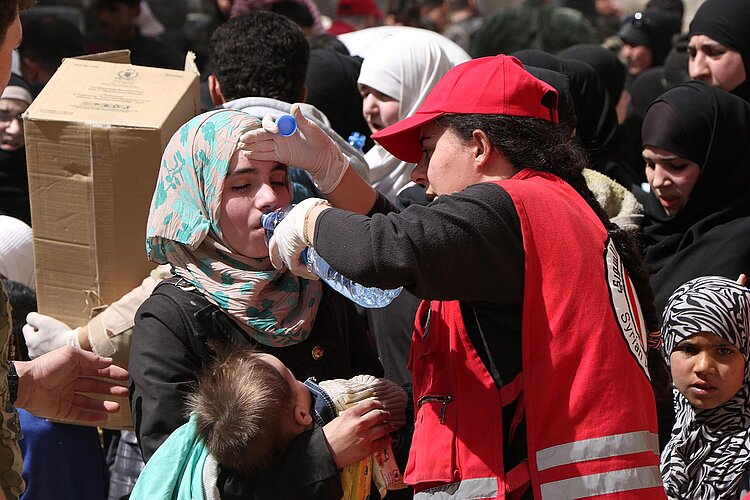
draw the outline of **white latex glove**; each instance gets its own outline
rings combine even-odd
[[[40,314],[36,312],[32,312],[27,315],[26,320],[27,324],[22,329],[30,358],[32,359],[63,346],[68,345],[80,348],[80,345],[78,337],[79,333],[77,329],[72,329],[66,324],[51,317]]]
[[[269,242],[269,255],[273,266],[278,269],[288,268],[293,274],[308,279],[319,280],[318,276],[302,262],[300,255],[309,245],[305,238],[305,226],[308,221],[308,213],[316,206],[322,204],[328,205],[328,201],[318,198],[308,198],[296,205],[276,227],[272,237]]]
[[[324,389],[331,399],[338,410],[342,411],[368,398],[372,398],[374,394],[374,385],[378,382],[378,378],[368,375],[362,375],[349,379],[336,379],[319,382],[320,387]]]
[[[240,137],[239,146],[246,156],[254,160],[274,161],[306,170],[312,175],[314,181],[321,191],[326,194],[331,192],[337,187],[349,165],[349,160],[330,137],[317,125],[302,114],[299,104],[293,104],[290,112],[297,122],[298,132],[286,137],[278,135],[278,129],[272,116],[267,114],[262,121],[263,127],[247,132]]]

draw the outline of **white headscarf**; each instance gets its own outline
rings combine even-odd
[[[435,40],[418,33],[399,33],[386,38],[377,52],[373,52],[364,59],[358,80],[358,85],[366,85],[399,101],[399,120],[409,117],[415,112],[438,81],[452,68],[453,64]],[[393,156],[380,146],[376,145],[365,155],[370,171],[370,181],[375,188],[393,201],[400,190],[410,183],[410,177],[414,164],[404,162]]]
[[[9,280],[18,282],[30,288],[35,290],[35,276],[32,229],[22,221],[5,215],[0,215],[0,274]]]

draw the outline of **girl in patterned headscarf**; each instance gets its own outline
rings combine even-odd
[[[222,309],[252,338],[264,345],[279,346],[298,343],[309,335],[322,293],[321,284],[300,279],[288,272],[278,272],[271,266],[260,220],[262,214],[290,203],[291,185],[286,166],[254,165],[236,151],[241,133],[261,126],[257,119],[238,111],[223,110],[202,114],[186,123],[172,139],[165,150],[148,220],[147,247],[149,259],[161,264],[168,262],[174,266],[175,273],[200,291],[208,300]],[[270,177],[269,186],[264,183],[264,176]]]
[[[661,466],[665,490],[669,498],[690,499],[738,498],[748,490],[748,466],[750,462],[750,369],[747,362],[750,351],[750,291],[732,280],[721,277],[709,276],[690,280],[673,293],[665,309],[663,331],[666,351],[673,375],[676,419],[671,439],[661,456]]]
[[[277,356],[299,380],[349,378],[357,372],[380,376],[383,370],[367,341],[366,333],[352,304],[331,289],[272,267],[260,219],[262,214],[290,203],[290,183],[286,164],[249,160],[238,152],[238,140],[243,132],[260,127],[260,120],[237,110],[220,110],[198,115],[175,132],[164,153],[147,225],[147,253],[152,261],[171,264],[177,277],[164,280],[136,312],[129,368],[132,381],[132,407],[139,445],[147,461],[170,434],[186,422],[186,400],[213,355],[230,345],[251,348]],[[331,467],[336,447],[347,437],[343,431],[314,429],[295,446],[296,453],[285,454],[283,471],[295,471],[294,476],[280,474],[246,477],[229,472],[219,487],[242,499],[262,490],[268,497],[309,498],[315,488],[340,487],[338,468]],[[337,464],[343,468],[353,462]]]

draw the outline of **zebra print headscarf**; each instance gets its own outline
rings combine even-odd
[[[736,395],[720,407],[708,410],[696,410],[678,390],[674,389],[676,419],[672,432],[672,436],[661,457],[661,468],[665,490],[670,499],[703,499],[738,498],[742,480],[750,462],[750,371],[748,364],[750,321],[750,290],[729,279],[713,276],[692,279],[673,292],[664,312],[663,333],[667,360],[677,344],[699,332],[710,332],[730,341],[745,355],[744,384]]]

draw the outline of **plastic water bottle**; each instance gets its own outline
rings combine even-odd
[[[366,287],[352,281],[335,270],[312,248],[308,247],[302,254],[303,261],[323,280],[336,291],[357,304],[366,308],[382,308],[391,303],[400,293],[402,288],[384,290],[374,287]],[[270,239],[276,227],[294,206],[290,206],[269,213],[263,214],[260,221],[266,233],[266,240]]]

